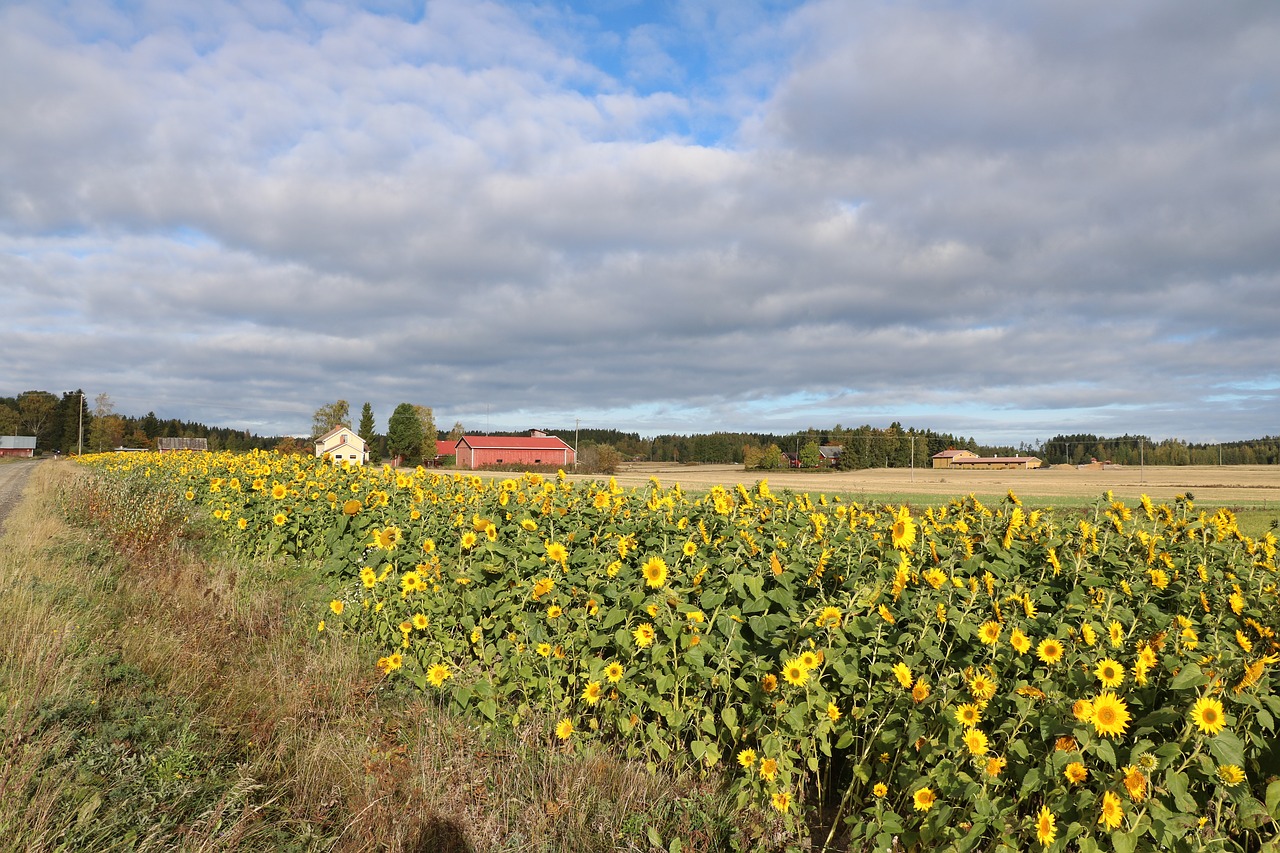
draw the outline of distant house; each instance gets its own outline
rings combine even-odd
[[[950,467],[955,460],[961,458],[977,458],[977,454],[967,450],[948,449],[932,456],[933,464],[933,469]]]
[[[553,465],[564,468],[572,465],[576,460],[574,449],[558,437],[533,429],[528,436],[464,436],[457,442],[455,454],[457,467],[473,469],[494,465]]]
[[[0,457],[19,457],[28,458],[33,457],[37,440],[35,436],[0,436]]]
[[[457,441],[445,441],[437,440],[436,445],[436,454],[434,460],[431,464],[438,466],[444,464],[444,460],[456,456],[457,450]]]
[[[821,459],[821,464],[829,466],[834,465],[838,462],[843,453],[843,445],[838,445],[831,444],[818,446]]]
[[[954,457],[948,467],[972,470],[981,469],[985,470],[1012,469],[1033,469],[1041,467],[1042,461],[1035,457],[979,457],[975,455]]]
[[[327,455],[334,464],[350,463],[354,465],[364,465],[370,459],[366,443],[361,437],[348,427],[339,425],[317,439],[315,443],[315,453],[317,458],[322,458]]]
[[[207,438],[160,437],[156,439],[158,452],[162,453],[180,451],[189,451],[208,452]]]

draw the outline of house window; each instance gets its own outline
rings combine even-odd
[[[501,458],[499,458],[495,460],[497,464],[501,464],[505,461]]]

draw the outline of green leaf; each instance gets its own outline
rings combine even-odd
[[[1203,673],[1197,663],[1190,663],[1185,665],[1171,683],[1171,688],[1175,690],[1186,690],[1200,687],[1208,683],[1209,679]]]
[[[1115,853],[1134,853],[1137,847],[1138,840],[1138,836],[1136,832],[1123,833],[1114,831],[1111,835],[1112,842]]]
[[[721,718],[730,734],[736,734],[737,728],[737,711],[732,707],[725,707],[721,712]]]
[[[1244,766],[1244,745],[1237,735],[1229,730],[1225,730],[1208,741],[1209,751],[1220,764],[1233,764],[1239,766]]]
[[[1198,806],[1194,798],[1189,795],[1188,790],[1189,779],[1184,772],[1170,772],[1165,778],[1165,785],[1174,799],[1175,806],[1185,814],[1195,814],[1198,810]]]
[[[1117,764],[1116,758],[1112,744],[1103,738],[1093,744],[1092,749],[1095,755],[1101,760],[1113,768],[1115,768]]]
[[[1266,790],[1265,799],[1266,810],[1273,819],[1280,820],[1280,779],[1269,783]]]

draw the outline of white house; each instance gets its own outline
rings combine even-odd
[[[317,457],[323,457],[327,454],[334,464],[346,462],[357,465],[362,465],[368,462],[369,456],[365,441],[348,427],[340,425],[321,436],[315,443]]]

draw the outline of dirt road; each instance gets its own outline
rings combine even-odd
[[[3,535],[5,519],[13,507],[17,505],[28,477],[36,465],[36,461],[15,461],[0,464],[0,535]]]
[[[1100,471],[1061,466],[1040,470],[972,471],[936,469],[873,469],[843,472],[797,470],[747,471],[740,465],[684,465],[676,463],[627,463],[616,474],[620,486],[643,485],[654,476],[665,486],[680,484],[683,488],[702,491],[716,485],[750,484],[765,478],[776,492],[788,488],[798,492],[837,494],[859,494],[1002,495],[1011,489],[1019,497],[1095,497],[1110,489],[1119,497],[1132,500],[1144,493],[1162,502],[1190,490],[1198,501],[1219,504],[1241,501],[1280,506],[1280,466],[1111,467]]]

